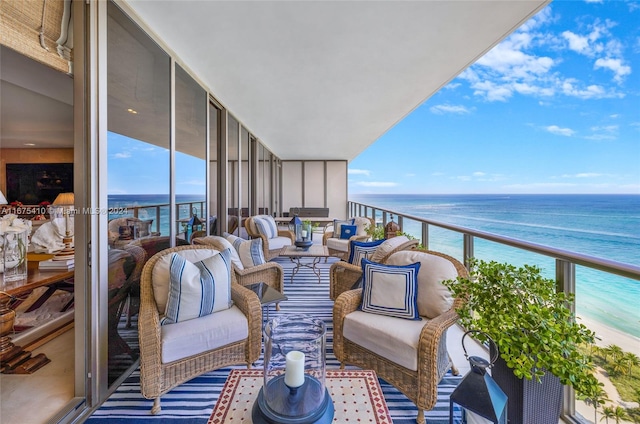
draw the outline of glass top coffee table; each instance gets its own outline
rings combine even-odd
[[[262,306],[266,311],[266,320],[270,319],[269,318],[269,305],[277,303],[288,300],[288,297],[277,290],[271,287],[267,284],[263,282],[259,282],[245,286],[247,288],[251,290],[256,293],[260,301]]]
[[[316,267],[322,258],[330,257],[327,246],[323,245],[315,244],[306,249],[299,248],[295,246],[286,246],[281,249],[279,256],[285,257],[289,257],[292,262],[296,265],[291,276],[291,284],[294,277],[302,267],[310,268],[318,278],[318,283],[321,282],[320,268]],[[301,262],[301,258],[311,258],[313,259],[311,263],[305,262]]]

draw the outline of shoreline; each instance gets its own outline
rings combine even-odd
[[[605,347],[609,345],[618,345],[623,351],[633,353],[636,355],[640,356],[640,338],[628,334],[589,318],[587,318],[581,315],[577,315],[578,322],[582,323],[596,334],[596,340],[595,344],[600,347]]]

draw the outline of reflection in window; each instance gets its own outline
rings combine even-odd
[[[175,83],[176,108],[175,117],[176,128],[175,179],[176,202],[178,229],[178,237],[190,242],[194,231],[203,231],[196,234],[200,236],[206,235],[206,127],[207,95],[200,85],[184,70],[176,64]]]
[[[139,265],[149,256],[142,247],[131,248],[131,238],[150,237],[158,233],[169,234],[170,224],[169,215],[170,81],[170,57],[113,3],[109,1],[107,29],[107,89],[108,93],[107,174],[108,206],[116,213],[110,216],[108,240],[111,246],[109,251],[108,310],[108,384],[112,384],[139,357],[137,326],[139,298]]]

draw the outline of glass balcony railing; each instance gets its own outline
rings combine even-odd
[[[640,293],[640,266],[575,252],[442,222],[351,200],[348,204],[349,216],[362,216],[373,217],[378,225],[386,225],[392,217],[404,233],[419,239],[424,248],[448,254],[467,264],[471,257],[487,261],[508,262],[516,266],[526,263],[540,267],[545,277],[555,279],[558,290],[575,295],[574,311],[584,324],[596,333],[597,345],[604,351],[611,346],[619,347],[628,355],[640,356],[640,325],[636,318],[629,318],[637,315],[637,305],[640,298],[628,299],[626,311],[624,305],[612,311],[606,300],[616,298],[619,305],[619,297],[627,293]],[[594,407],[576,399],[574,391],[566,387],[563,417],[572,422],[594,422]],[[596,358],[594,362],[606,370],[607,365],[602,363],[601,358]],[[609,399],[620,394],[607,392]]]

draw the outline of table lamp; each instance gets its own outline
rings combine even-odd
[[[53,260],[65,260],[74,258],[74,248],[72,247],[73,237],[70,232],[70,218],[71,210],[75,202],[74,193],[60,193],[56,198],[53,203],[54,206],[59,206],[63,208],[63,212],[65,219],[65,235],[63,238],[63,242],[65,246],[63,250],[59,252],[54,256]]]

